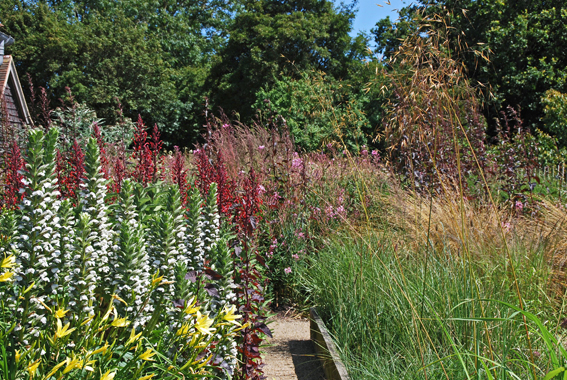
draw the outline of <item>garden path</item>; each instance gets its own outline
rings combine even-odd
[[[264,373],[268,380],[325,380],[322,367],[319,361],[315,356],[313,344],[310,339],[310,324],[308,319],[287,317],[281,314],[272,319],[273,322],[269,324],[273,334],[273,338],[268,338],[267,342],[268,346],[263,348],[264,354]]]

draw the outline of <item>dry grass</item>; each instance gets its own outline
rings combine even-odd
[[[540,200],[540,207],[539,217],[531,220],[527,232],[533,241],[537,239],[545,246],[545,258],[552,264],[553,270],[553,282],[552,291],[558,296],[563,297],[567,288],[567,210],[563,205],[551,202],[547,200]]]

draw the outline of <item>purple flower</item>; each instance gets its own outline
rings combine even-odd
[[[292,271],[291,267],[288,267],[284,269],[284,271],[286,274],[290,274]]]
[[[303,165],[303,161],[302,160],[297,154],[298,153],[294,153],[294,157],[292,161],[292,168],[297,169],[301,169]]]

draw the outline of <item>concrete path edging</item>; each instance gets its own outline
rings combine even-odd
[[[325,374],[326,380],[351,380],[340,357],[333,341],[324,323],[318,314],[315,308],[310,308],[311,339],[313,342],[317,356],[321,360]]]

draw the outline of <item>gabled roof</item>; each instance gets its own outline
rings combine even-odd
[[[12,97],[22,115],[23,119],[25,119],[21,121],[31,126],[32,121],[23,92],[12,56],[8,55],[5,55],[2,65],[0,67],[0,100],[4,97],[7,88],[10,87]]]

